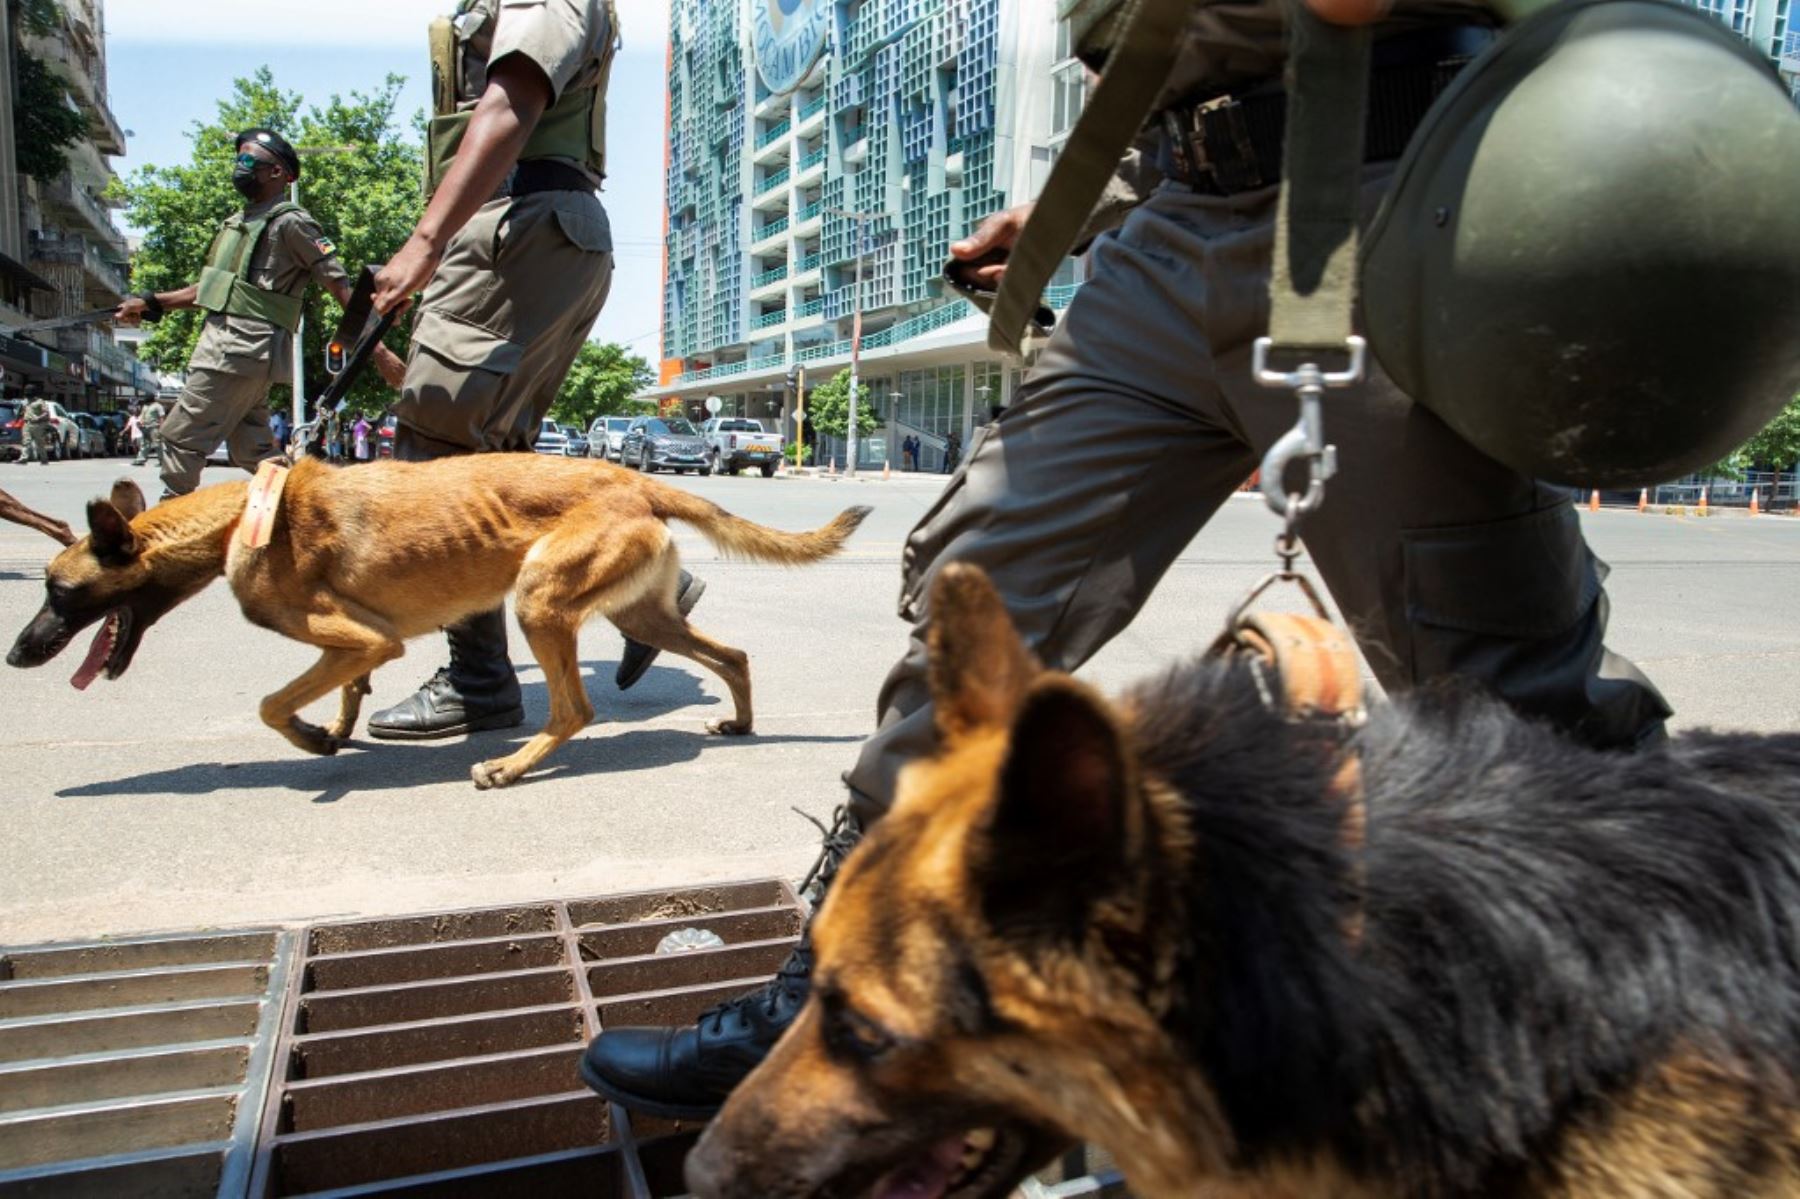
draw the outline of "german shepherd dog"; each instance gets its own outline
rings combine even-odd
[[[680,563],[664,521],[675,518],[696,528],[723,552],[763,562],[801,566],[837,553],[870,509],[853,507],[814,533],[786,534],[743,520],[704,499],[605,463],[488,453],[416,464],[388,462],[338,469],[305,459],[289,473],[268,545],[250,549],[234,534],[247,505],[248,482],[223,483],[146,509],[141,491],[127,480],[88,505],[89,534],[50,562],[45,602],[7,656],[13,666],[39,666],[54,657],[86,626],[101,624],[73,685],[123,675],[150,625],[223,574],[250,621],[322,650],[318,663],[261,702],[261,719],[303,751],[330,755],[352,733],[372,670],[403,655],[405,641],[499,605],[508,594],[551,693],[549,723],[516,752],[472,767],[477,788],[508,786],[590,722],[594,714],[580,677],[576,633],[598,611],[634,640],[691,658],[721,677],[731,691],[736,714],[707,726],[712,733],[748,734],[753,720],[747,655],[690,628],[675,606]],[[300,708],[341,691],[339,718],[327,729],[299,719]]]
[[[894,807],[849,859],[816,920],[814,992],[797,1023],[727,1104],[687,1162],[689,1187],[706,1199],[994,1199],[1072,1138],[1107,1149],[1142,1197],[1712,1199],[1800,1195],[1800,737],[1694,734],[1632,756],[1593,752],[1480,696],[1439,691],[1399,699],[1331,749],[1266,707],[1249,664],[1211,658],[1183,666],[1115,702],[1030,660],[985,576],[954,565],[933,586],[930,670],[942,751],[904,772]],[[1343,753],[1360,758],[1367,827],[1351,838],[1337,774]]]

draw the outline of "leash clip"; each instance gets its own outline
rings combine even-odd
[[[1271,337],[1259,337],[1253,344],[1252,377],[1261,386],[1292,391],[1298,399],[1299,415],[1296,425],[1271,446],[1260,466],[1260,488],[1271,510],[1289,522],[1284,537],[1291,548],[1294,522],[1321,506],[1327,481],[1337,472],[1336,449],[1323,440],[1322,399],[1325,389],[1351,387],[1365,378],[1366,340],[1353,334],[1344,341],[1350,359],[1346,370],[1331,372],[1308,360],[1291,371],[1273,370],[1267,365],[1273,345]],[[1300,458],[1308,462],[1308,479],[1305,493],[1287,492],[1284,475],[1288,466]]]

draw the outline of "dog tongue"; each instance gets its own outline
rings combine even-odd
[[[961,1163],[965,1139],[959,1133],[939,1142],[919,1158],[895,1169],[880,1182],[874,1192],[873,1199],[938,1199],[946,1193],[950,1180]]]
[[[109,617],[102,621],[84,660],[70,680],[72,686],[78,690],[85,690],[100,673],[113,647],[113,619]]]

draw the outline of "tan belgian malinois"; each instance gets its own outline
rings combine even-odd
[[[1115,701],[1030,659],[989,582],[971,567],[947,565],[931,591],[930,676],[942,751],[903,772],[894,805],[847,860],[815,922],[813,993],[795,1024],[728,1102],[686,1164],[699,1199],[1000,1199],[1062,1143],[1083,1138],[1107,1149],[1140,1199],[1767,1199],[1800,1195],[1800,735],[1687,734],[1634,755],[1589,750],[1479,694],[1418,692],[1381,707],[1341,741],[1274,711],[1254,664],[1208,657],[1178,667]],[[1346,789],[1345,759],[1360,764],[1360,803]]]
[[[516,752],[471,768],[478,788],[509,785],[586,725],[595,714],[580,678],[576,634],[586,618],[601,613],[631,639],[693,659],[717,674],[731,690],[736,713],[707,727],[714,733],[748,734],[753,720],[747,655],[693,630],[676,609],[677,552],[664,521],[690,523],[723,552],[763,562],[801,566],[836,554],[870,509],[850,508],[820,530],[799,534],[771,530],[735,516],[709,501],[610,464],[521,454],[483,454],[416,464],[389,461],[338,470],[308,459],[291,469],[263,544],[253,549],[239,533],[252,485],[240,481],[210,487],[146,510],[142,491],[126,480],[88,506],[89,535],[51,561],[44,606],[19,636],[7,659],[14,666],[39,666],[57,655],[83,627],[101,624],[73,683],[83,689],[101,673],[116,679],[127,669],[147,627],[223,574],[250,621],[322,650],[318,663],[261,703],[261,719],[304,751],[330,755],[352,733],[372,670],[403,655],[405,641],[498,606],[508,595],[551,694],[549,723]],[[340,715],[328,729],[302,721],[297,712],[334,691],[342,692]]]

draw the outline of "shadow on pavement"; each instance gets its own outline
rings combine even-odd
[[[547,701],[542,682],[523,685],[527,720],[519,728],[501,733],[481,733],[441,742],[378,742],[359,735],[333,757],[321,758],[292,753],[262,761],[204,762],[66,788],[55,793],[60,798],[213,794],[222,791],[322,789],[311,802],[333,803],[349,795],[461,782],[473,789],[468,772],[475,763],[512,752],[543,724]],[[655,667],[623,698],[610,684],[612,663],[604,663],[605,695],[596,694],[596,723],[553,753],[546,763],[504,793],[550,778],[623,774],[695,761],[703,752],[750,745],[845,743],[861,742],[863,736],[760,735],[733,737],[709,735],[697,729],[633,728],[633,722],[684,708],[719,704],[701,690],[698,679],[675,669]],[[364,730],[368,713],[381,707],[379,694],[374,705],[364,705]],[[266,733],[272,748],[280,739],[271,730]]]

